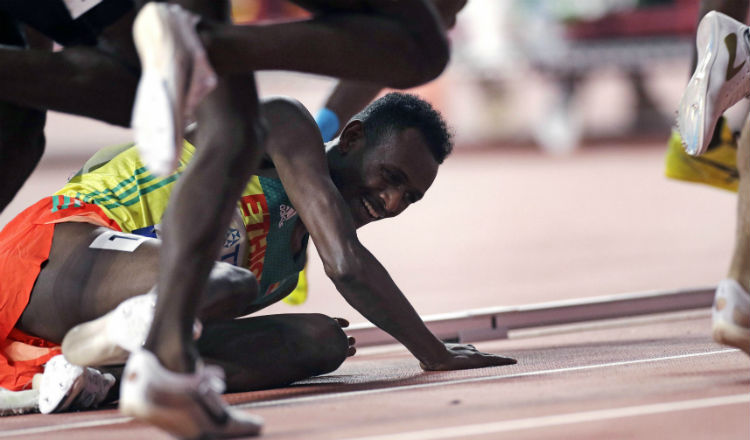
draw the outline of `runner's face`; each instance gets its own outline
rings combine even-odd
[[[391,133],[374,147],[362,147],[348,153],[347,161],[352,167],[340,189],[343,197],[350,208],[355,224],[359,227],[376,220],[397,215],[404,211],[409,205],[421,199],[436,177],[438,165],[418,129],[408,128],[399,132]]]

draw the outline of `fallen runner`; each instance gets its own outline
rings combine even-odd
[[[201,357],[226,369],[227,390],[238,391],[286,384],[335,369],[353,350],[338,321],[322,315],[286,315],[233,319],[258,310],[285,297],[295,287],[304,259],[308,235],[313,239],[329,276],[342,294],[359,312],[402,342],[428,371],[513,364],[515,360],[479,352],[469,345],[440,343],[429,331],[379,263],[357,240],[355,229],[376,220],[397,215],[424,195],[435,177],[439,163],[451,152],[451,141],[443,120],[428,104],[411,95],[391,94],[378,100],[346,124],[340,137],[324,146],[314,120],[298,103],[280,98],[263,104],[271,127],[266,160],[248,184],[238,205],[219,260],[240,264],[250,270],[220,262],[215,264],[198,313],[204,327],[198,345]],[[84,365],[119,364],[145,337],[153,308],[148,294],[158,273],[159,221],[171,189],[180,172],[158,179],[144,169],[133,147],[120,152],[109,149],[98,153],[68,185],[51,198],[44,199],[14,219],[0,235],[2,267],[26,281],[11,293],[8,285],[0,280],[1,301],[15,300],[13,317],[7,311],[0,321],[2,332],[21,331],[57,345],[69,331],[63,350],[71,360]],[[187,142],[180,171],[191,156],[193,147]],[[36,237],[32,247],[25,238]],[[28,382],[19,382],[13,386],[23,388]],[[56,348],[45,355],[52,359]],[[10,261],[23,261],[23,267]]]

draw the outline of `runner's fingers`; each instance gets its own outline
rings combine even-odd
[[[512,358],[495,355],[495,356],[492,357],[492,365],[512,365],[517,363],[517,360]]]
[[[347,357],[351,357],[352,356],[356,353],[356,349],[354,346],[350,346],[347,351]]]
[[[356,339],[354,337],[350,336],[348,338],[348,342],[349,346],[354,346],[356,342]]]

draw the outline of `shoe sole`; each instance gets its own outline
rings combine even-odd
[[[712,52],[712,48],[717,47],[719,27],[716,20],[707,20],[703,19],[698,29],[696,41],[697,47],[702,48],[698,53],[698,59],[695,71],[688,84],[679,107],[678,128],[683,141],[683,146],[689,155],[699,155],[705,152],[708,142],[704,142],[704,133],[706,113],[705,109],[708,86],[709,73],[715,63],[719,49]],[[692,132],[684,131],[689,127],[694,128]],[[688,123],[697,119],[698,123]],[[710,130],[714,129],[715,121]],[[692,103],[690,106],[685,103]]]
[[[84,382],[82,378],[85,372],[81,371],[76,377],[71,385],[67,387],[67,391],[54,396],[50,399],[51,405],[50,403],[51,408],[43,408],[42,402],[45,398],[40,395],[40,413],[47,414],[54,413],[63,411],[68,408],[69,408],[81,391],[84,385]]]
[[[170,62],[178,62],[172,54],[163,52],[164,46],[160,43],[169,37],[158,31],[168,27],[164,22],[169,19],[162,16],[164,10],[156,3],[147,3],[139,13],[133,26],[133,36],[142,66],[142,73],[137,90],[133,108],[132,126],[136,143],[144,163],[152,173],[158,176],[164,176],[174,169],[176,145],[181,136],[178,119],[175,110],[180,103],[172,101],[177,97],[170,97],[167,83],[164,79]],[[173,66],[178,69],[185,66]]]
[[[178,406],[176,402],[165,401],[163,405],[155,405],[129,398],[123,393],[120,400],[119,409],[122,414],[146,422],[181,438],[190,439],[248,437],[261,435],[263,423],[259,420],[252,422],[256,425],[250,428],[246,427],[241,430],[230,430],[223,434],[219,431],[203,432],[202,425],[210,425],[210,422],[200,422],[204,415],[195,413],[193,408],[186,406]],[[231,414],[232,408],[226,408]]]
[[[721,344],[737,348],[750,355],[750,329],[744,328],[722,320],[713,322],[712,331],[713,339],[717,342]]]
[[[216,76],[206,57],[205,52],[187,47],[189,60],[175,59],[175,53],[166,53],[165,46],[157,42],[175,40],[176,36],[167,36],[162,32],[148,32],[157,29],[174,29],[170,24],[171,18],[168,11],[154,3],[149,3],[141,9],[134,26],[134,39],[142,64],[143,69],[134,104],[132,122],[139,151],[144,162],[153,174],[163,177],[177,169],[182,143],[185,115],[189,115],[198,104],[216,85]],[[186,74],[186,84],[172,84],[178,89],[181,85],[184,90],[175,90],[171,95],[166,78],[172,73],[170,67]]]
[[[157,176],[166,176],[176,169],[176,159],[177,155],[171,145],[175,143],[176,135],[174,108],[170,100],[166,84],[160,76],[144,72],[139,83],[134,104],[132,126],[134,130],[134,136],[140,157],[151,173]]]
[[[107,331],[107,321],[109,313],[95,320],[81,324],[68,331],[62,342],[62,351],[67,361],[73,364],[83,366],[92,366],[123,365],[129,357],[129,352],[110,340]]]
[[[180,379],[176,382],[167,376],[171,374],[159,364],[155,357],[142,351],[134,354],[129,360],[122,377],[119,407],[121,412],[138,420],[147,422],[181,438],[230,438],[254,436],[259,435],[262,429],[262,419],[235,410],[223,403],[226,418],[210,415],[217,413],[216,402],[206,401],[205,398],[217,399],[218,395],[206,396],[202,394],[212,390],[201,390],[200,385],[190,382],[194,378],[188,378],[188,387],[181,389]]]

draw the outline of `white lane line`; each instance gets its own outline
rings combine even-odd
[[[420,440],[427,439],[434,440],[456,438],[464,438],[471,435],[481,435],[573,424],[613,419],[656,414],[746,403],[750,403],[750,394],[737,394],[711,398],[668,402],[591,411],[526,418],[490,423],[454,426],[450,427],[373,436],[351,438],[346,440]]]
[[[590,370],[638,364],[642,364],[687,358],[708,356],[734,352],[738,349],[722,349],[707,352],[695,353],[625,361],[543,370],[462,379],[380,388],[356,391],[349,391],[316,395],[247,403],[235,406],[239,408],[255,408],[305,403],[338,398],[344,398],[398,391],[403,391],[442,386],[456,385],[481,382],[510,379],[522,377],[537,376]]]
[[[28,428],[24,428],[12,430],[5,430],[0,432],[0,437],[9,437],[13,436],[37,434],[67,430],[104,426],[120,424],[129,422],[133,420],[131,417],[117,417],[100,420],[93,420],[81,422],[75,422],[56,425],[50,425]]]
[[[367,390],[334,393],[311,396],[295,397],[270,401],[246,403],[232,406],[240,409],[267,407],[312,402],[337,398],[344,398],[398,391],[411,390],[432,387],[462,384],[514,378],[589,370],[620,366],[689,358],[715,355],[736,352],[736,349],[722,349],[713,351],[635,360],[546,370],[454,380]],[[131,421],[131,417],[116,417],[98,421],[76,422],[49,426],[26,428],[0,431],[0,438],[21,435],[26,435],[75,429],[119,424]]]

